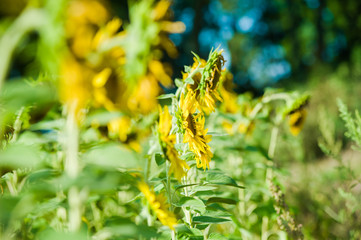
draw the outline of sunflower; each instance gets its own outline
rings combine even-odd
[[[209,163],[213,155],[208,144],[211,140],[211,135],[207,135],[208,129],[204,129],[205,118],[202,112],[196,114],[192,114],[195,112],[197,106],[194,92],[190,91],[189,90],[185,98],[183,94],[180,101],[181,121],[181,129],[183,130],[184,134],[183,142],[188,144],[191,151],[195,154],[195,158],[197,162],[197,167],[203,167],[203,169],[209,168]]]
[[[307,113],[306,109],[305,109],[308,104],[310,97],[308,94],[305,94],[301,96],[297,96],[293,102],[291,106],[286,109],[284,114],[289,117],[289,121],[290,131],[292,135],[296,136],[299,134],[303,127],[304,123],[306,119]]]
[[[218,91],[219,82],[221,75],[222,67],[224,63],[224,59],[222,55],[221,56],[222,51],[218,52],[216,51],[212,51],[207,62],[204,60],[195,58],[194,61],[195,61],[190,71],[195,71],[198,67],[203,70],[195,73],[192,77],[193,83],[187,85],[188,92],[194,93],[197,102],[200,110],[201,110],[207,114],[209,114],[214,111],[217,100],[222,101],[222,99]],[[189,72],[182,75],[184,80],[189,77]]]
[[[160,137],[160,141],[163,151],[170,163],[169,175],[173,173],[176,179],[180,182],[182,177],[187,175],[185,169],[190,169],[186,161],[180,159],[177,150],[173,147],[176,142],[176,138],[175,134],[170,134],[171,127],[172,123],[172,118],[166,105],[163,111],[160,105],[159,107],[159,121],[158,130]]]
[[[290,131],[292,135],[297,136],[300,132],[302,129],[307,115],[307,111],[303,108],[301,108],[289,114],[289,121]]]
[[[177,220],[174,214],[167,209],[169,209],[169,205],[166,201],[166,197],[162,194],[158,194],[158,195],[155,194],[153,189],[150,189],[148,185],[144,182],[139,182],[138,185],[138,189],[142,192],[149,203],[150,206],[158,218],[161,223],[166,226],[167,226],[173,230],[177,222]]]
[[[61,69],[60,67],[61,75],[59,87],[60,93],[60,97],[62,101],[67,107],[67,111],[72,112],[75,116],[78,122],[80,122],[84,119],[85,113],[84,109],[85,109],[90,98],[89,89],[86,79],[87,77],[91,76],[91,71],[87,68],[80,64],[69,54],[64,57],[61,63]]]

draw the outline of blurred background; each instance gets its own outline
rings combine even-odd
[[[243,0],[174,0],[171,7],[174,15],[172,20],[184,22],[186,28],[183,33],[170,34],[170,38],[179,51],[178,57],[170,59],[173,69],[173,77],[180,77],[184,65],[189,65],[193,58],[191,51],[199,54],[202,58],[206,58],[210,50],[219,46],[225,50],[226,68],[232,72],[239,92],[249,91],[260,92],[266,87],[294,88],[309,82],[316,76],[320,75],[320,81],[325,82],[325,73],[340,71],[348,78],[343,79],[350,85],[357,79],[361,71],[359,67],[361,63],[361,46],[359,34],[361,26],[361,2],[354,0],[347,1],[335,0],[297,0],[293,1],[281,0],[274,0],[270,1],[262,0],[247,1]],[[25,7],[27,0],[15,0],[10,2],[1,0],[0,7],[0,17],[14,17]],[[123,20],[125,26],[129,23],[128,0],[112,0],[110,9]],[[13,75],[23,67],[24,60],[18,61],[12,71]]]

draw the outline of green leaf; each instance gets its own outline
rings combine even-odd
[[[98,110],[94,112],[93,112],[87,116],[87,117],[84,124],[86,126],[91,126],[91,124],[95,122],[100,125],[103,126],[105,126],[112,120],[122,117],[123,115],[122,113],[114,111],[110,112],[105,110]]]
[[[182,80],[177,78],[176,80],[175,78],[175,85],[179,88],[181,88],[183,85],[183,81]]]
[[[119,239],[127,239],[132,238],[139,239],[142,237],[147,239],[156,238],[158,235],[155,229],[147,226],[145,225],[137,225],[130,220],[125,218],[118,217],[114,217],[112,218],[107,220],[105,224],[106,226],[96,234],[102,235],[106,233],[108,235],[115,237],[122,237]]]
[[[220,172],[209,172],[207,176],[207,181],[212,184],[223,185],[224,185],[235,187],[244,189],[243,188],[245,187],[241,186],[237,185],[237,184],[234,179],[230,178],[232,177],[227,176]]]
[[[5,150],[0,152],[0,167],[5,167],[13,169],[22,168],[30,168],[39,167],[41,163],[41,152],[36,146],[32,145],[27,145],[19,143],[13,143],[15,144],[8,145],[8,146]]]
[[[191,78],[189,77],[185,79],[184,82],[188,84],[194,84],[194,80]]]
[[[207,200],[207,204],[218,202],[219,203],[231,204],[233,205],[237,204],[237,201],[233,199],[226,198],[216,197],[212,197]]]
[[[14,112],[25,106],[33,106],[35,105],[37,109],[45,109],[56,100],[56,94],[54,94],[55,90],[50,84],[43,83],[39,84],[32,85],[27,82],[23,80],[14,80],[12,81],[7,81],[4,85],[4,91],[0,92],[0,97],[1,101],[5,108],[9,111]]]
[[[203,185],[199,186],[196,186],[192,189],[196,192],[212,191],[216,190],[219,187],[208,185]]]
[[[133,168],[137,167],[138,162],[133,152],[122,145],[114,143],[107,143],[105,144],[101,144],[97,146],[92,148],[83,155],[84,162],[107,168]]]
[[[65,239],[70,240],[84,240],[88,239],[86,231],[83,230],[83,231],[75,233],[67,233],[63,232],[55,231],[49,228],[39,234],[39,239],[42,240],[46,240],[50,239],[55,240],[61,240]]]
[[[12,216],[15,208],[18,203],[20,200],[20,198],[16,197],[10,197],[6,196],[0,198],[0,221],[1,225],[6,228],[9,223]]]
[[[46,168],[36,171],[34,171],[27,176],[26,182],[27,184],[36,183],[37,181],[41,181],[49,179],[49,178],[57,176],[59,173],[58,171],[51,169],[47,169]]]
[[[184,69],[185,73],[190,73],[192,68],[189,66],[184,66]]]
[[[195,223],[221,223],[231,221],[228,219],[222,218],[218,218],[207,216],[197,216],[193,217],[192,221]]]
[[[163,155],[159,153],[155,153],[154,157],[157,165],[160,166],[165,163],[166,160]]]
[[[192,210],[196,211],[200,213],[204,213],[206,209],[206,207],[204,203],[199,199],[191,197],[182,197],[179,201],[179,202],[174,204],[175,206],[180,207],[184,207],[188,210]]]
[[[211,233],[208,238],[208,240],[228,240],[228,238],[227,238],[222,235],[218,233]]]
[[[167,99],[175,97],[176,96],[172,93],[170,94],[164,94],[157,97],[157,99]]]

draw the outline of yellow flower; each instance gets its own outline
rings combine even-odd
[[[185,160],[180,160],[177,150],[173,147],[176,142],[176,138],[175,134],[170,134],[172,123],[172,117],[169,112],[167,106],[164,107],[164,111],[159,105],[159,122],[158,129],[160,136],[161,143],[163,151],[170,162],[169,174],[173,173],[175,178],[180,182],[182,177],[186,176],[187,172],[183,169],[189,169],[189,167]]]
[[[167,226],[173,230],[174,230],[174,226],[177,224],[177,220],[174,214],[167,209],[169,209],[169,205],[166,201],[166,197],[162,194],[160,194],[156,195],[153,190],[149,188],[147,184],[143,182],[139,182],[138,185],[138,189],[143,193],[149,204],[151,208],[154,212],[158,218],[161,223],[166,226]]]
[[[222,83],[220,87],[220,93],[223,99],[223,101],[220,107],[220,110],[227,113],[232,113],[234,114],[240,111],[240,107],[238,103],[237,102],[237,94],[233,91],[234,87],[233,80],[233,75],[229,72],[225,72],[222,76]]]
[[[203,169],[209,168],[209,163],[213,155],[208,144],[207,143],[211,141],[211,135],[206,135],[208,130],[204,128],[205,119],[202,113],[200,113],[193,115],[194,112],[197,105],[195,103],[195,94],[190,90],[185,98],[184,95],[181,96],[180,105],[182,120],[182,127],[184,134],[183,142],[188,144],[191,151],[195,154],[195,158],[197,162],[197,167],[203,167]]]
[[[104,106],[107,110],[112,111],[116,109],[113,102],[108,98],[107,93],[105,86],[105,85],[109,78],[112,72],[113,71],[109,68],[105,68],[104,70],[99,73],[95,75],[92,82],[94,99],[94,103],[96,107],[100,106]]]
[[[167,141],[167,139],[169,136],[170,131],[172,126],[172,117],[169,112],[168,107],[169,106],[165,106],[163,111],[160,105],[158,105],[159,113],[159,127],[158,127],[162,142],[163,141]]]
[[[160,61],[153,60],[149,62],[149,69],[152,74],[157,78],[162,85],[166,87],[170,87],[172,85],[172,81],[169,75],[167,74],[163,65]]]
[[[222,125],[223,129],[230,135],[234,135],[233,123],[227,120],[223,120]]]
[[[180,159],[177,151],[174,147],[174,145],[168,144],[166,146],[166,155],[170,162],[169,174],[174,174],[174,176],[180,183],[182,177],[186,177],[187,176],[187,172],[183,169],[189,169],[189,167],[185,160]]]
[[[124,142],[126,141],[131,129],[131,120],[129,117],[125,116],[111,120],[108,124],[108,127],[109,135],[115,137],[113,136],[119,137],[120,141]]]
[[[151,75],[147,75],[140,79],[140,80],[134,90],[131,91],[131,94],[127,101],[129,110],[130,110],[134,113],[138,113],[145,114],[149,113],[155,109],[156,109],[157,105],[157,97],[159,94],[161,90],[156,79]]]
[[[289,114],[289,122],[290,130],[292,135],[297,136],[300,132],[301,131],[305,121],[307,114],[306,110],[303,108],[301,108]]]
[[[223,88],[222,87],[220,91],[223,99],[223,102],[220,108],[223,112],[230,113],[236,114],[239,110],[239,106],[237,103],[237,95],[231,92],[229,92]]]
[[[204,111],[207,114],[209,114],[215,110],[216,100],[223,101],[217,90],[219,81],[221,76],[222,67],[224,63],[223,55],[217,52],[212,53],[208,62],[201,59],[200,62],[196,59],[191,69],[191,72],[195,71],[198,66],[203,69],[201,75],[201,72],[195,73],[192,78],[194,83],[187,86],[187,90],[194,93],[200,110]],[[190,75],[187,73],[183,75],[183,79],[185,79]]]
[[[104,28],[100,29],[95,35],[92,41],[92,46],[94,49],[98,48],[101,44],[112,37],[119,35],[119,36],[123,33],[116,34],[122,24],[122,21],[118,18],[114,18],[114,19],[110,21],[106,24]]]
[[[81,121],[84,116],[84,110],[90,98],[89,87],[86,81],[87,76],[89,76],[90,72],[76,61],[74,58],[69,55],[64,58],[61,64],[61,68],[60,90],[60,97],[61,99],[67,107],[69,111],[73,111],[77,120]]]
[[[69,2],[66,14],[66,21],[65,25],[66,33],[67,38],[69,39],[70,47],[75,56],[79,58],[85,58],[88,56],[92,49],[93,38],[96,32],[97,28],[104,25],[108,19],[109,15],[107,10],[100,1],[92,0],[93,1],[83,0],[75,0]]]
[[[132,128],[131,118],[128,116],[123,116],[118,118],[117,118],[110,121],[107,126],[108,128],[108,133],[111,138],[118,137],[121,142],[125,144],[133,150],[139,153],[142,149],[140,143],[140,139],[145,138],[143,137],[141,132],[134,132]]]
[[[255,125],[253,121],[247,120],[249,121],[247,121],[240,123],[239,127],[238,129],[241,134],[245,134],[247,136],[251,136],[251,134],[252,134],[255,127]]]

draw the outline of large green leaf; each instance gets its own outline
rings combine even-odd
[[[207,200],[207,204],[213,203],[217,203],[215,202],[220,203],[230,204],[234,205],[237,204],[237,201],[233,199],[226,198],[216,197],[212,197]]]
[[[84,162],[102,167],[111,168],[135,168],[139,165],[137,159],[132,151],[126,148],[122,145],[114,143],[107,143],[105,144],[101,144],[97,146],[92,148],[85,153],[82,158],[83,158]]]
[[[42,161],[41,155],[41,151],[37,148],[37,146],[25,144],[18,143],[14,143],[7,146],[5,150],[0,152],[0,167],[6,167],[11,169],[24,168],[34,168],[39,167]]]
[[[228,240],[228,238],[227,238],[222,235],[218,233],[211,233],[207,239],[210,240]]]
[[[221,172],[216,171],[214,172],[209,172],[207,175],[207,179],[206,177],[207,182],[212,183],[210,184],[225,185],[240,188],[244,188],[243,186],[239,186],[235,181],[235,180]]]
[[[204,213],[206,209],[206,207],[202,200],[196,198],[190,197],[182,197],[179,201],[178,203],[174,204],[175,206],[180,207],[184,207],[188,210],[193,210],[200,213]]]

